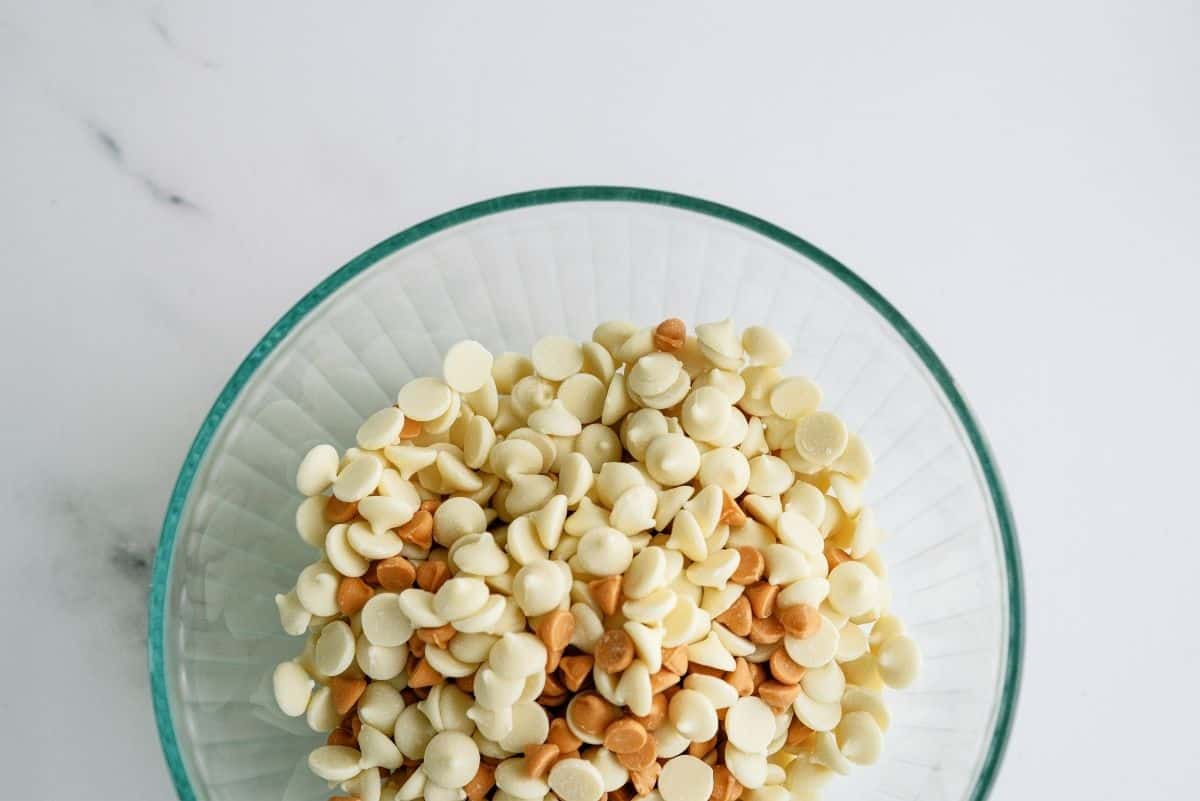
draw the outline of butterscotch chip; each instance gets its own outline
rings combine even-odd
[[[326,744],[332,746],[340,746],[358,749],[358,745],[357,740],[348,729],[338,728],[329,733]]]
[[[379,561],[372,561],[368,566],[367,570],[361,577],[363,581],[373,588],[381,585],[378,576],[378,569]]]
[[[555,745],[562,753],[579,750],[583,742],[571,732],[564,718],[556,718],[551,721],[546,742]]]
[[[357,796],[340,796],[331,796],[329,801],[361,801]]]
[[[527,745],[524,750],[525,764],[529,776],[539,778],[547,772],[559,756],[560,752],[557,746],[548,743]]]
[[[374,594],[374,590],[364,581],[360,578],[343,577],[339,583],[336,595],[336,600],[339,610],[343,615],[350,616],[357,614]]]
[[[688,673],[695,673],[720,678],[724,678],[724,671],[705,665],[694,662],[690,662],[689,665]]]
[[[716,765],[721,755],[715,750],[702,757],[702,761],[712,767]]]
[[[682,676],[687,672],[688,664],[687,645],[680,645],[670,648],[663,649],[662,663],[664,668],[678,675]]]
[[[361,732],[362,720],[356,715],[349,718],[350,731],[353,737],[357,740]]]
[[[573,692],[578,691],[592,672],[594,661],[593,656],[586,654],[562,656],[558,670],[565,688]]]
[[[719,518],[719,523],[728,525],[734,528],[743,526],[747,523],[747,518],[744,512],[728,492],[723,490],[723,498],[721,514]]]
[[[777,648],[771,655],[768,661],[771,673],[774,679],[784,684],[793,685],[798,683],[806,673],[805,668],[792,660],[784,648]]]
[[[544,682],[543,690],[543,694],[556,695],[567,692],[567,689],[556,674],[551,673],[546,675]]]
[[[812,636],[821,628],[821,617],[817,609],[807,604],[798,604],[777,612],[777,617],[788,635],[802,639]]]
[[[782,640],[786,632],[782,625],[773,617],[760,618],[754,617],[751,622],[750,631],[748,637],[754,644],[773,644]]]
[[[375,562],[374,566],[381,587],[390,592],[399,592],[411,587],[414,583],[416,570],[413,564],[403,557],[397,556]]]
[[[622,671],[632,664],[636,651],[632,638],[622,629],[606,630],[596,644],[594,656],[596,665],[603,670],[612,673]]]
[[[423,549],[431,548],[433,531],[433,518],[430,512],[423,510],[418,510],[408,522],[396,529],[397,536],[402,540]]]
[[[420,700],[415,691],[407,687],[406,689],[401,691],[401,696],[405,703],[405,705],[411,705]]]
[[[422,430],[421,422],[407,417],[404,422],[399,435],[400,439],[409,440],[414,439],[420,435]]]
[[[786,708],[794,702],[801,689],[799,684],[785,684],[776,680],[767,680],[758,686],[757,693],[762,700],[778,712]]]
[[[610,801],[631,801],[634,797],[632,789],[627,784],[623,784],[615,790],[609,792],[608,795]]]
[[[560,693],[550,694],[544,692],[537,698],[537,702],[544,707],[555,707],[560,706],[570,699],[570,694],[565,691]]]
[[[365,690],[367,685],[366,679],[350,677],[338,676],[332,678],[329,683],[332,698],[335,710],[341,715],[346,715],[355,705]]]
[[[419,507],[420,510],[428,512],[432,515],[441,505],[441,501],[436,499],[428,499],[423,501],[422,501]]]
[[[482,761],[473,778],[465,785],[464,790],[470,801],[482,801],[488,794],[495,784],[494,773],[494,766]]]
[[[436,592],[450,577],[449,566],[443,561],[430,560],[422,563],[416,570],[416,582],[419,587],[429,592]]]
[[[668,712],[668,705],[666,697],[663,694],[659,693],[652,696],[650,712],[644,716],[630,716],[634,719],[641,723],[646,730],[652,732],[658,729],[666,719]]]
[[[735,669],[725,674],[725,681],[735,689],[741,698],[752,694],[755,686],[749,664],[743,657],[736,657],[735,662]]]
[[[813,734],[813,730],[801,722],[799,718],[794,718],[789,725],[786,742],[787,747],[794,747],[801,744]]]
[[[849,554],[845,551],[831,544],[825,544],[824,553],[828,564],[828,568],[831,572],[837,566],[845,562],[852,560]]]
[[[571,722],[580,730],[594,736],[602,736],[608,726],[620,716],[619,710],[597,693],[589,691],[578,695],[570,708]]]
[[[659,775],[661,771],[661,767],[657,761],[653,761],[646,768],[630,772],[630,779],[639,795],[645,795],[654,789]]]
[[[769,678],[769,674],[763,664],[752,662],[748,662],[748,666],[753,684],[756,687]]]
[[[713,788],[708,801],[735,801],[743,792],[743,786],[738,782],[725,765],[716,765],[713,770]]]
[[[552,650],[547,649],[547,656],[545,670],[548,674],[556,671],[564,654],[564,649]]]
[[[423,700],[427,698],[430,691],[430,687],[425,687],[414,688],[414,692],[419,700]]]
[[[450,624],[446,624],[440,627],[418,629],[416,633],[419,638],[427,644],[432,644],[439,648],[445,648],[458,631]]]
[[[454,679],[455,684],[459,689],[468,694],[473,694],[475,679],[475,674],[473,673],[468,675]]]
[[[664,669],[650,676],[651,689],[653,693],[662,693],[668,688],[678,683],[681,679],[680,675]]]
[[[639,722],[630,717],[626,717],[617,720],[610,724],[605,730],[603,743],[606,748],[616,754],[634,753],[641,749],[649,736],[644,726]]]
[[[761,582],[748,587],[744,593],[751,606],[752,614],[758,618],[765,618],[770,616],[774,613],[776,598],[781,590],[779,586]]]
[[[744,597],[739,597],[730,607],[718,616],[716,620],[724,625],[733,633],[741,637],[745,637],[750,633],[752,617],[749,601]]]
[[[597,604],[606,615],[611,615],[615,614],[620,603],[621,599],[622,576],[616,575],[590,581],[587,586]]]
[[[324,509],[325,516],[328,521],[335,524],[346,523],[354,519],[357,513],[357,502],[348,502],[340,500],[335,496],[331,495],[326,502]]]
[[[420,658],[424,656],[424,654],[426,643],[415,632],[409,640],[408,644],[410,655]]]
[[[441,682],[443,678],[423,657],[418,662],[416,667],[409,676],[409,687],[415,690],[431,687]]]
[[[683,348],[686,341],[686,324],[678,318],[669,318],[662,321],[655,329],[653,335],[654,346],[657,350],[670,353],[676,353]]]
[[[562,651],[570,642],[575,630],[575,623],[574,616],[568,611],[559,609],[552,611],[542,616],[537,625],[536,632],[549,651]]]
[[[751,585],[761,580],[765,569],[765,560],[762,554],[758,549],[748,546],[741,546],[736,549],[740,557],[738,565],[729,580],[734,583],[745,586]]]
[[[638,751],[628,754],[616,754],[618,762],[628,770],[633,771],[643,770],[656,761],[657,753],[657,743],[653,737],[648,737],[646,742]]]
[[[689,755],[699,758],[703,758],[715,749],[717,744],[717,736],[715,735],[706,741],[693,742],[689,744],[687,751]]]

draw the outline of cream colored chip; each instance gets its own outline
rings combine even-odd
[[[677,732],[692,742],[702,742],[711,738],[716,734],[719,726],[716,709],[706,695],[696,690],[685,688],[675,693],[670,700],[667,715]]]
[[[769,401],[774,414],[787,420],[799,420],[811,414],[817,410],[822,399],[822,392],[815,382],[806,377],[793,377],[784,380],[775,385],[770,392]]]
[[[768,768],[768,763],[764,754],[747,752],[738,748],[731,742],[726,744],[724,752],[725,765],[732,775],[746,790],[751,791],[761,788],[765,784]]]
[[[633,535],[651,528],[654,524],[654,513],[657,502],[657,493],[648,486],[630,487],[618,497],[614,503],[610,515],[610,526],[628,535]]]
[[[741,442],[737,445],[738,449],[749,459],[768,453],[771,449],[765,438],[763,423],[759,417],[751,417],[747,422],[747,428],[746,433]]]
[[[446,581],[435,593],[433,603],[434,610],[441,617],[452,622],[474,615],[483,609],[489,598],[487,586],[482,579],[475,577],[455,577]]]
[[[638,329],[623,341],[613,357],[625,365],[627,374],[629,368],[641,358],[656,351],[653,339],[653,329],[649,328]]]
[[[583,366],[583,354],[579,343],[569,338],[560,336],[547,336],[535,343],[531,352],[533,367],[538,375],[551,381],[562,381],[581,370]]]
[[[472,392],[484,386],[491,377],[494,360],[492,354],[481,344],[472,340],[464,340],[455,344],[447,351],[443,361],[443,374],[446,384],[455,391],[464,394]]]
[[[620,427],[620,440],[626,449],[636,460],[643,461],[649,444],[653,439],[668,432],[668,425],[667,418],[658,409],[639,409],[625,417]]]
[[[580,502],[591,488],[594,478],[590,463],[582,454],[576,452],[566,455],[559,473],[559,490],[566,498],[568,506],[574,506]]]
[[[869,765],[878,761],[882,751],[882,731],[876,719],[864,711],[854,711],[844,715],[835,732],[839,748],[846,759],[856,764]]]
[[[361,770],[360,765],[361,753],[356,749],[343,746],[326,746],[315,748],[309,755],[307,760],[310,771],[320,778],[332,782],[339,782],[349,780],[358,774]]]
[[[681,419],[684,430],[690,437],[706,442],[713,442],[717,440],[728,425],[731,409],[729,398],[720,389],[710,386],[702,386],[692,390],[683,404]]]
[[[308,726],[315,732],[326,733],[330,732],[340,725],[341,716],[337,711],[333,702],[331,687],[324,686],[317,689],[312,695],[305,715]]]
[[[546,647],[535,635],[525,632],[504,634],[493,647],[489,655],[488,663],[502,678],[523,679],[532,672],[542,670],[546,659]]]
[[[619,423],[624,416],[635,409],[636,405],[627,392],[624,373],[616,373],[609,384],[602,409],[601,422],[606,426],[611,426]]]
[[[282,713],[290,717],[298,717],[304,714],[308,708],[315,682],[300,664],[294,661],[279,663],[273,673],[273,690],[276,703]]]
[[[584,754],[584,758],[594,765],[600,773],[604,784],[604,792],[612,792],[618,789],[629,780],[629,771],[618,760],[617,756],[606,748],[601,747],[590,749]]]
[[[586,459],[593,472],[598,472],[604,464],[619,460],[621,453],[621,444],[616,432],[606,425],[593,423],[583,428],[575,442],[574,452],[578,453]]]
[[[741,366],[743,351],[742,345],[731,320],[727,319],[719,322],[700,324],[694,328],[703,354],[714,366],[727,370],[736,370]]]
[[[494,379],[490,378],[478,389],[463,396],[463,399],[475,413],[484,417],[490,421],[495,421],[499,411],[499,394]]]
[[[791,348],[780,335],[768,328],[761,326],[750,326],[743,331],[741,341],[746,354],[752,364],[779,367],[786,363],[791,356]]]
[[[596,576],[610,576],[622,574],[630,566],[633,556],[633,549],[627,536],[618,530],[608,527],[600,527],[587,532],[580,540],[578,553],[574,557],[586,573]]]
[[[513,705],[513,725],[509,733],[499,740],[500,747],[512,752],[521,752],[526,746],[545,742],[549,729],[549,720],[544,708],[534,701],[523,701]]]
[[[493,535],[489,531],[475,534],[469,534],[462,537],[455,542],[451,550],[451,561],[462,571],[468,574],[487,577],[499,575],[507,571],[509,564],[506,554],[496,543]]]
[[[711,631],[707,636],[688,645],[688,655],[689,661],[724,671],[730,671],[737,667],[733,656],[722,642],[715,631]]]
[[[550,404],[533,412],[529,416],[529,424],[531,428],[543,434],[559,437],[572,437],[578,435],[582,429],[580,421],[567,409],[562,400],[555,398]]]
[[[680,755],[670,759],[664,764],[658,780],[658,790],[664,801],[706,801],[713,793],[713,769],[700,759],[689,755]]]
[[[611,320],[599,324],[593,331],[592,340],[601,346],[611,354],[615,355],[623,343],[638,330],[637,326],[631,322],[622,320]]]
[[[450,409],[455,395],[454,391],[440,379],[425,377],[419,377],[402,386],[397,398],[397,405],[405,417],[424,422],[436,420]]]
[[[708,557],[708,551],[704,533],[695,515],[686,508],[676,514],[672,524],[670,536],[666,544],[667,549],[678,551],[693,561],[702,561]]]
[[[682,364],[670,353],[656,351],[641,357],[627,374],[627,387],[636,394],[643,397],[659,395],[669,390],[676,381],[683,370]]]
[[[603,409],[604,400],[607,388],[600,378],[587,373],[578,373],[566,379],[558,388],[557,397],[569,413],[581,423],[589,424],[599,420]]]
[[[534,412],[548,406],[555,399],[556,387],[554,383],[538,376],[528,376],[517,382],[513,389],[511,396],[514,411],[522,418],[526,418]]]
[[[756,696],[747,696],[736,700],[731,706],[725,718],[724,725],[729,742],[742,751],[753,754],[764,754],[775,733],[774,714],[769,706]]]
[[[885,641],[876,652],[879,675],[888,686],[898,690],[909,686],[915,681],[920,670],[922,659],[920,651],[915,641],[906,635],[898,634]]]
[[[823,666],[807,670],[801,680],[801,685],[806,695],[815,701],[823,703],[834,703],[840,700],[846,688],[846,682],[843,672],[836,661],[832,661]]]
[[[709,634],[711,627],[711,617],[698,607],[695,599],[676,592],[676,602],[671,612],[663,619],[664,637],[664,647],[671,648],[681,645],[689,645],[703,639],[707,633],[716,643],[716,652],[711,645],[701,650],[701,654],[711,654],[711,659],[722,664],[726,663],[733,664],[731,655],[727,661],[721,654],[725,650],[715,638],[715,634]]]
[[[699,692],[707,698],[715,709],[726,709],[734,705],[738,699],[738,691],[730,684],[722,679],[700,673],[691,673],[686,676],[683,683],[684,688]],[[728,729],[728,715],[725,722]]]
[[[704,373],[694,381],[693,387],[711,387],[721,390],[731,405],[736,403],[744,396],[746,389],[746,383],[739,373],[715,368]]]
[[[532,362],[522,354],[511,352],[505,352],[495,358],[491,370],[493,378],[500,393],[507,394],[511,392],[513,387],[520,379],[533,374],[534,368]]]
[[[736,570],[740,561],[739,553],[735,550],[716,550],[709,554],[704,561],[695,563],[686,569],[687,578],[693,583],[700,587],[723,588]]]
[[[329,524],[325,517],[324,509],[329,499],[325,496],[317,495],[306,499],[298,506],[295,517],[295,525],[300,538],[307,544],[316,548],[322,548],[328,530]]]
[[[645,485],[645,480],[641,472],[632,464],[620,462],[607,462],[600,468],[596,482],[596,490],[600,502],[611,509],[619,497],[630,488]]]
[[[693,440],[680,434],[662,434],[651,441],[645,452],[647,470],[653,479],[666,486],[675,486],[685,484],[693,479],[702,469],[703,459]]]
[[[475,416],[467,423],[463,446],[465,463],[468,467],[477,470],[483,467],[487,462],[491,451],[498,440],[495,430],[487,418],[480,414]]]
[[[686,502],[691,498],[695,491],[689,484],[659,491],[655,514],[654,528],[658,531],[664,531],[669,527],[677,513],[681,510]],[[697,457],[696,464],[698,470],[699,462]]]
[[[630,389],[630,394],[644,406],[660,410],[672,407],[684,400],[690,388],[690,378],[685,370],[680,370],[674,383],[664,392],[654,395],[637,395]]]
[[[389,736],[393,733],[396,721],[405,706],[399,690],[384,682],[373,682],[368,684],[357,705],[357,710],[362,722],[372,726]]]
[[[702,457],[698,477],[701,487],[716,486],[726,491],[731,497],[738,498],[747,488],[750,477],[750,469],[748,461],[742,453],[731,447],[723,447],[705,453]]]
[[[767,496],[777,496],[787,491],[794,484],[794,474],[783,460],[771,455],[760,455],[749,460],[750,475],[747,489],[750,493]]]
[[[624,601],[621,608],[622,612],[627,619],[641,623],[656,624],[664,620],[669,613],[674,609],[677,601],[677,596],[671,589],[661,588],[640,599]]]
[[[660,759],[669,759],[677,756],[686,751],[690,743],[689,739],[678,732],[668,720],[651,733],[656,743],[656,756]]]
[[[634,557],[623,579],[622,590],[626,598],[637,600],[647,596],[652,592],[666,585],[667,558],[662,548],[653,545],[644,549]]]
[[[586,760],[579,758],[568,758],[557,761],[549,772],[548,783],[550,788],[561,801],[598,801],[604,793],[604,781],[598,768]]]
[[[357,553],[349,544],[346,537],[349,526],[345,524],[338,524],[331,527],[326,535],[325,546],[326,556],[334,568],[343,576],[356,577],[363,575],[369,567],[369,562]]]
[[[803,639],[790,636],[784,637],[784,644],[789,657],[805,668],[817,668],[830,662],[836,654],[839,636],[838,628],[826,617],[822,614],[820,627],[815,634]]]
[[[373,454],[364,454],[354,459],[341,470],[333,484],[333,494],[340,500],[347,502],[358,502],[374,491],[378,485],[384,468],[383,460]]]
[[[583,371],[601,380],[606,386],[615,373],[616,366],[612,354],[601,345],[595,342],[584,342],[581,346],[583,358]]]
[[[413,624],[401,609],[399,595],[387,592],[381,592],[374,595],[362,608],[360,618],[363,634],[374,645],[394,647],[405,644],[414,632]]]
[[[543,546],[548,549],[554,549],[560,541],[568,511],[568,500],[565,495],[559,494],[549,499],[543,507],[531,515],[538,539]]]
[[[829,574],[829,602],[839,612],[849,617],[860,615],[875,607],[879,600],[879,580],[868,567],[858,562],[848,561],[837,565]]]
[[[836,727],[842,716],[842,708],[839,702],[820,702],[811,698],[801,689],[793,703],[792,708],[796,716],[805,725],[817,732],[831,731]]]
[[[784,586],[812,576],[812,569],[803,552],[796,548],[779,543],[773,543],[762,549],[766,565],[766,575],[770,584]]]
[[[321,444],[314,447],[308,451],[301,461],[296,473],[296,484],[299,491],[306,496],[317,496],[324,492],[338,477],[339,457],[335,448],[327,444]]]
[[[297,636],[305,633],[313,617],[311,613],[306,610],[300,602],[294,589],[285,594],[275,594],[274,599],[280,619],[281,626],[286,633],[293,636]]]
[[[356,646],[354,633],[345,621],[337,620],[326,625],[321,631],[316,643],[314,658],[317,669],[326,676],[337,676],[348,668],[354,660]]]
[[[550,789],[545,779],[531,776],[524,757],[515,757],[504,760],[496,766],[495,773],[496,784],[499,789],[517,798],[530,799],[541,799]]]
[[[298,577],[295,591],[298,600],[305,610],[317,617],[328,617],[339,613],[336,595],[341,576],[337,572],[328,562],[318,562],[303,569]]]
[[[826,497],[818,488],[802,481],[798,481],[781,497],[786,509],[794,509],[815,525],[819,525],[825,517],[825,509]]]
[[[528,563],[519,569],[513,583],[512,595],[526,616],[536,616],[548,613],[559,606],[568,589],[562,573],[555,562],[544,559]]]
[[[373,645],[364,637],[358,637],[355,650],[355,662],[368,678],[383,681],[394,679],[403,671],[407,663],[408,655],[408,649],[406,645],[390,647]]]
[[[829,465],[841,455],[847,446],[848,432],[840,418],[830,412],[816,412],[801,419],[796,425],[794,437],[794,445],[797,453],[807,461],[817,465]]]

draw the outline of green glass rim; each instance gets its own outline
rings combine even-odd
[[[988,796],[1001,764],[1014,719],[1021,677],[1024,637],[1024,608],[1021,563],[1015,528],[1002,479],[981,428],[946,367],[927,342],[893,305],[848,267],[800,237],[761,218],[715,202],[663,190],[616,186],[570,186],[518,192],[473,203],[425,220],[378,243],[329,275],[293,306],[267,332],[236,369],[207,414],[188,451],[169,500],[156,553],[149,599],[148,654],[153,709],[164,756],[180,801],[198,801],[178,746],[167,690],[164,645],[166,593],[179,526],[196,474],[225,416],[258,369],[280,343],[311,311],[353,278],[400,249],[452,227],[498,213],[535,206],[572,202],[623,201],[678,208],[744,227],[798,253],[825,269],[878,312],[913,350],[941,389],[966,433],[985,480],[1000,533],[1005,566],[1009,630],[1000,701],[990,742],[969,800],[982,801]]]

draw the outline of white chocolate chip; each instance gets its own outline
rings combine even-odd
[[[464,460],[468,467],[478,470],[485,465],[490,455],[491,450],[497,442],[497,436],[493,427],[486,417],[480,414],[468,421],[464,437]]]
[[[747,790],[755,790],[763,786],[766,779],[768,764],[765,756],[761,753],[751,753],[738,748],[731,742],[726,745],[724,752],[725,765],[736,780]]]
[[[876,652],[879,674],[888,686],[897,689],[902,689],[914,683],[922,662],[920,651],[913,639],[903,634],[898,634],[885,641]]]
[[[383,460],[372,454],[366,454],[353,459],[338,475],[333,484],[333,494],[340,500],[347,502],[355,502],[360,501],[375,490],[382,475],[384,465]]]
[[[473,577],[456,577],[448,580],[436,591],[433,603],[435,612],[441,617],[451,622],[470,617],[483,609],[488,600],[489,595],[487,587],[481,579]]]
[[[875,607],[879,600],[879,580],[870,569],[860,562],[848,561],[840,564],[829,573],[829,603],[839,612],[850,617],[862,614]]]
[[[710,451],[702,455],[698,478],[702,487],[717,486],[734,498],[739,497],[747,488],[750,478],[750,467],[745,455],[731,447],[722,447]]]
[[[838,641],[838,629],[822,614],[819,630],[807,638],[801,639],[785,635],[784,644],[789,657],[805,668],[817,668],[831,661],[836,653]]]
[[[519,798],[541,798],[550,790],[546,780],[531,776],[526,765],[526,761],[523,757],[506,759],[497,766],[495,772],[495,780],[499,789]],[[598,772],[596,778],[599,783]]]
[[[273,671],[273,689],[276,703],[282,713],[290,717],[297,717],[306,713],[315,683],[302,666],[295,661],[281,662]]]
[[[320,778],[333,782],[345,781],[354,777],[360,772],[360,752],[356,749],[343,746],[326,746],[317,747],[309,754],[308,761],[309,769]]]
[[[834,732],[839,748],[846,759],[856,764],[869,765],[877,762],[882,750],[882,730],[874,718],[864,710],[846,713]]]
[[[599,770],[591,763],[580,758],[567,758],[559,761],[551,768],[548,778],[549,787],[561,801],[598,801],[604,792],[604,782]]]
[[[828,465],[838,458],[846,448],[848,437],[848,432],[843,422],[831,412],[816,412],[801,419],[795,427],[794,443],[797,453],[806,460],[817,465]]]
[[[297,470],[296,482],[298,490],[305,496],[317,496],[324,492],[337,478],[339,459],[337,451],[331,445],[323,444],[314,447],[305,454]]]
[[[709,765],[694,756],[680,755],[670,759],[664,764],[658,780],[658,790],[664,801],[706,801],[713,792],[713,770]]]
[[[447,351],[443,361],[443,374],[446,384],[458,393],[470,393],[485,385],[491,377],[494,360],[492,354],[478,342],[471,340],[464,340],[455,344]]]
[[[575,558],[586,572],[595,576],[609,576],[622,574],[629,566],[633,557],[633,549],[627,536],[621,532],[609,527],[600,527],[587,532],[580,540],[578,553]]]
[[[401,609],[399,595],[392,593],[382,592],[376,594],[363,606],[360,619],[364,636],[374,645],[387,646],[398,646],[407,642],[414,632],[413,624]]]
[[[562,381],[581,370],[583,366],[582,350],[578,342],[566,337],[556,336],[547,336],[535,343],[531,353],[533,366],[538,375],[550,381]]]
[[[763,326],[750,326],[745,329],[742,334],[741,342],[747,356],[752,364],[779,367],[786,363],[791,356],[791,349],[785,340],[775,332]]]
[[[315,661],[317,669],[324,675],[335,676],[345,671],[355,659],[355,636],[346,622],[338,620],[327,624],[321,631],[316,644]]]
[[[450,409],[454,395],[454,391],[440,379],[425,377],[419,377],[405,384],[398,393],[397,405],[406,417],[422,422],[433,421]]]

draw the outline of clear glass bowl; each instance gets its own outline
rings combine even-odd
[[[180,798],[224,801],[325,800],[330,791],[305,768],[305,754],[323,738],[275,710],[269,681],[274,664],[297,653],[301,640],[282,634],[272,597],[287,590],[312,554],[294,532],[294,470],[305,450],[322,441],[348,447],[362,418],[394,400],[399,386],[416,375],[439,374],[443,350],[461,338],[474,338],[495,351],[525,351],[542,335],[559,332],[586,339],[597,321],[623,317],[645,325],[671,315],[693,322],[733,317],[738,324],[763,323],[785,334],[794,347],[791,370],[814,377],[825,390],[826,403],[866,438],[877,459],[868,497],[891,536],[881,548],[889,569],[895,607],[923,648],[926,666],[916,686],[889,694],[894,716],[881,763],[830,782],[826,799],[983,799],[993,782],[1012,722],[1022,654],[1021,580],[1015,533],[997,471],[980,429],[942,362],[901,314],[850,270],[798,237],[755,217],[710,202],[658,191],[608,187],[580,187],[535,191],[484,201],[431,219],[378,244],[324,280],[273,326],[231,377],[203,424],[184,462],[163,526],[150,599],[149,657],[154,708],[166,759]]]

